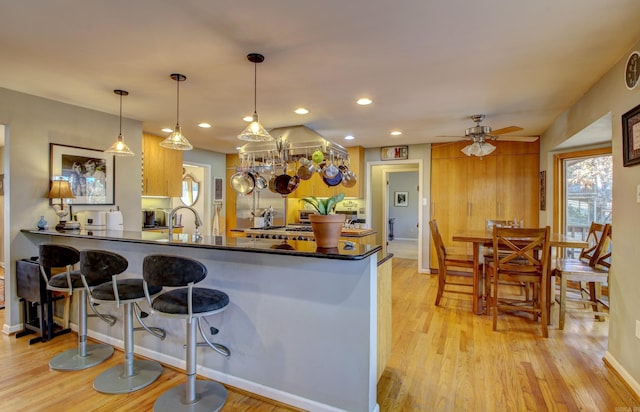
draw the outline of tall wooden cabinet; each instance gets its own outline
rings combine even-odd
[[[142,184],[142,195],[147,196],[181,197],[183,159],[183,155],[182,151],[163,148],[159,144],[164,138],[159,136],[143,133],[142,146],[143,155],[142,156],[143,179]]]
[[[432,145],[431,178],[431,218],[437,220],[447,250],[454,254],[471,254],[471,244],[451,241],[453,235],[466,229],[483,230],[487,219],[513,220],[523,221],[525,226],[534,227],[538,225],[538,189],[539,143],[499,142],[494,143],[497,148],[491,155],[480,158],[474,156],[468,157],[459,151],[469,142],[436,144]],[[431,240],[431,267],[437,267],[435,249]]]

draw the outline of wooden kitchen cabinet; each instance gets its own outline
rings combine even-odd
[[[146,196],[155,196],[180,197],[181,193],[183,161],[183,155],[182,151],[163,148],[158,144],[165,138],[163,137],[144,133],[142,145],[142,167],[143,171],[142,194]]]
[[[497,149],[491,155],[480,158],[474,156],[468,157],[459,150],[470,143],[464,141],[432,145],[431,178],[431,219],[436,219],[448,252],[452,254],[472,254],[471,244],[451,241],[453,235],[464,230],[484,230],[486,219],[513,220],[522,220],[527,227],[538,227],[538,188],[539,146],[538,142],[531,143],[515,142],[495,142]],[[435,248],[431,238],[431,267],[437,267]]]

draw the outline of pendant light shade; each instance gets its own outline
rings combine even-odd
[[[478,141],[475,141],[471,144],[465,147],[461,150],[465,155],[470,156],[474,155],[480,157],[488,155],[495,151],[496,147],[482,140]]]
[[[247,55],[247,59],[254,64],[254,111],[252,120],[248,126],[238,135],[238,139],[250,142],[258,142],[271,141],[274,139],[259,122],[257,111],[257,64],[264,61],[264,56],[257,53],[251,53]]]
[[[117,89],[113,92],[120,96],[120,104],[119,121],[120,123],[119,134],[115,143],[104,152],[111,153],[117,156],[134,156],[134,154],[129,148],[124,141],[122,134],[122,96],[127,96],[129,92],[122,90]]]
[[[181,128],[179,122],[179,86],[180,82],[186,80],[186,76],[181,74],[175,73],[170,75],[171,78],[177,82],[177,118],[176,125],[173,132],[165,139],[160,143],[160,146],[165,148],[177,150],[192,150],[193,146],[181,132]]]

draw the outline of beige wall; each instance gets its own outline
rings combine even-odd
[[[7,203],[5,211],[8,224],[3,233],[6,276],[7,303],[4,332],[13,332],[21,328],[13,274],[16,260],[38,254],[36,249],[18,232],[24,228],[35,228],[37,221],[42,214],[49,223],[57,222],[57,218],[46,197],[49,187],[49,142],[104,150],[113,143],[118,133],[118,116],[99,112],[0,88],[0,123],[6,125],[5,166],[5,196]],[[115,164],[115,201],[123,211],[125,230],[139,230],[140,222],[141,143],[142,127],[139,121],[123,119],[122,128],[127,144],[136,155],[128,158],[117,158]],[[109,210],[109,206],[89,208]],[[104,92],[111,93],[111,89]]]
[[[640,320],[640,300],[638,296],[640,289],[640,276],[637,269],[637,253],[640,240],[640,203],[636,203],[636,189],[640,182],[640,166],[622,167],[622,137],[621,115],[640,103],[640,88],[629,92],[624,84],[624,68],[628,54],[627,52],[613,68],[607,73],[572,107],[557,119],[541,139],[541,170],[552,171],[552,157],[557,146],[607,113],[611,113],[612,121],[613,183],[613,213],[612,224],[614,228],[613,258],[609,284],[611,306],[610,310],[609,343],[606,358],[640,395],[640,363],[637,358],[640,351],[640,339],[635,337],[636,320]],[[552,225],[552,213],[549,211],[540,215],[540,223]],[[632,50],[640,50],[639,42]],[[548,175],[549,185],[553,176]]]

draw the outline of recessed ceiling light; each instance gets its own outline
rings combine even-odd
[[[198,126],[202,128],[210,128],[212,127],[211,124],[203,122],[204,123],[199,123]]]
[[[368,98],[361,98],[357,100],[357,104],[360,105],[370,105],[372,102],[372,100]]]
[[[301,115],[308,114],[309,112],[309,110],[305,108],[301,107],[294,110],[295,113]]]
[[[402,132],[400,131],[392,131],[390,134],[393,136],[397,136],[402,135]]]
[[[160,130],[163,132],[168,133],[174,132],[173,131],[173,129],[168,128],[164,128]]]
[[[253,116],[245,116],[244,118],[243,116],[243,121],[247,122],[251,122],[253,120]]]
[[[348,135],[343,139],[348,140],[353,140],[356,138],[352,135]]]

